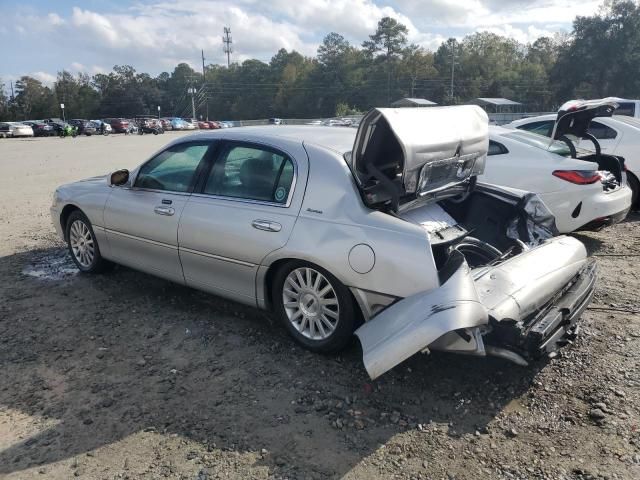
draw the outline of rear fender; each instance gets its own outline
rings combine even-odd
[[[462,254],[452,255],[449,264],[443,270],[454,271],[438,288],[425,292],[418,293],[397,302],[360,327],[355,333],[359,339],[363,350],[363,362],[370,377],[374,379],[386,372],[416,353],[422,351],[443,335],[455,330],[477,327],[488,323],[488,312],[479,299],[470,270]]]

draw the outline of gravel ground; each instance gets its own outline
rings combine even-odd
[[[322,356],[302,350],[264,313],[121,267],[104,276],[79,276],[53,232],[48,211],[52,192],[58,184],[139,164],[174,136],[119,136],[67,139],[0,140],[0,190],[4,204],[0,216],[0,418],[0,478],[178,479],[251,478],[323,479],[327,478],[480,479],[640,479],[640,268],[639,214],[603,232],[577,235],[599,259],[600,275],[596,296],[582,323],[582,335],[554,359],[525,369],[501,361],[440,354],[416,356],[372,383],[365,373],[356,341],[342,356]]]

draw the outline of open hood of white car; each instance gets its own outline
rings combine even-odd
[[[555,123],[552,135],[552,139],[559,139],[564,136],[568,135],[572,135],[578,138],[585,138],[592,120],[597,117],[610,117],[619,106],[615,99],[610,97],[610,98],[591,100],[572,100],[567,102],[560,107]]]
[[[488,147],[488,116],[479,106],[454,106],[450,107],[409,108],[380,108],[372,110],[363,117],[358,130],[350,160],[356,178],[365,195],[365,199],[370,205],[390,201],[398,206],[399,200],[408,197],[419,198],[457,186],[483,173]]]

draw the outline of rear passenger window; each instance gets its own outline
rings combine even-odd
[[[615,139],[617,136],[617,132],[613,129],[601,123],[594,121],[592,121],[589,128],[589,132],[597,139]]]
[[[523,130],[542,135],[549,137],[551,136],[552,131],[554,123],[553,121],[537,121],[518,126],[517,128]]]
[[[614,114],[617,115],[623,115],[628,116],[635,117],[635,104],[633,103],[619,103],[619,107],[615,110]]]
[[[214,195],[283,204],[287,203],[292,188],[294,173],[294,165],[290,158],[283,154],[270,149],[253,146],[235,144],[228,147],[215,162],[204,188],[204,193]]]
[[[489,143],[488,154],[486,155],[491,156],[503,154],[509,153],[508,152],[508,150],[504,145],[490,139]]]

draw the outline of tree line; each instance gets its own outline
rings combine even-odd
[[[142,114],[157,115],[159,105],[162,116],[191,116],[192,100],[198,117],[226,120],[275,117],[298,118],[341,116],[384,105],[403,97],[421,97],[442,104],[461,104],[478,97],[503,97],[524,103],[528,111],[551,111],[568,99],[614,96],[640,99],[640,7],[637,2],[628,0],[607,0],[597,15],[577,17],[569,34],[540,38],[528,45],[490,32],[473,33],[460,41],[450,38],[434,52],[409,43],[407,27],[388,16],[380,20],[375,31],[360,45],[353,45],[337,32],[328,33],[314,57],[306,57],[295,51],[279,50],[268,63],[253,59],[229,66],[208,65],[202,73],[181,62],[172,72],[164,72],[155,77],[137,71],[130,65],[115,66],[110,73],[93,75],[59,72],[53,85],[49,86],[30,76],[24,76],[15,82],[13,97],[0,80],[0,120],[21,120],[61,116],[59,103],[64,103],[67,116],[75,118],[130,117]]]

